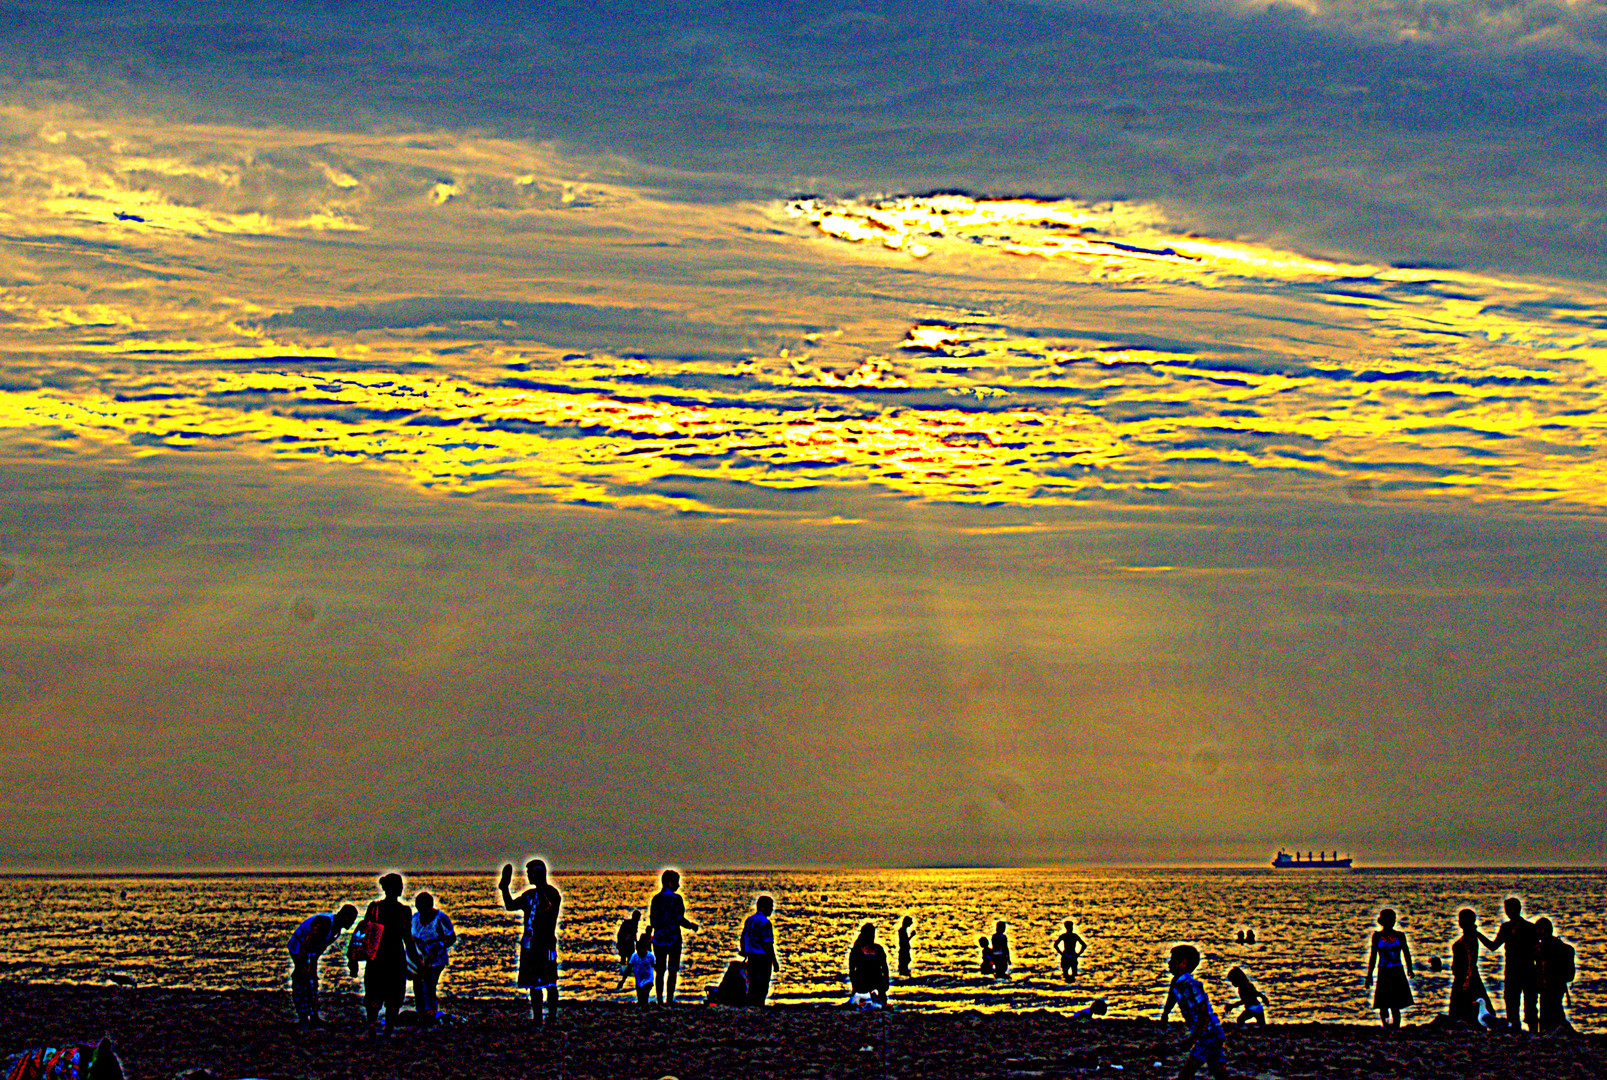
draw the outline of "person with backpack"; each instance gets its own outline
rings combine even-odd
[[[1554,928],[1550,918],[1541,918],[1535,922],[1536,944],[1534,963],[1535,982],[1539,1000],[1538,1031],[1573,1031],[1564,1011],[1563,1002],[1569,986],[1576,976],[1576,956],[1574,947],[1554,934]]]
[[[384,897],[371,902],[348,951],[349,971],[356,978],[359,961],[364,963],[364,1007],[371,1034],[377,1038],[395,1030],[406,991],[409,959],[418,964],[418,952],[411,933],[412,912],[399,900],[404,884],[401,874],[389,872],[377,879]],[[382,1006],[384,1010],[384,1022],[375,1027]]]

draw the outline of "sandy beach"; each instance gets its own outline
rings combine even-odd
[[[380,1042],[367,1041],[355,997],[326,998],[327,1027],[307,1032],[294,1027],[288,994],[256,991],[220,992],[10,984],[0,988],[0,1050],[9,1055],[25,1048],[112,1037],[132,1080],[163,1080],[203,1068],[218,1077],[309,1078],[324,1080],[547,1078],[592,1077],[627,1080],[745,1077],[939,1078],[1112,1076],[1145,1077],[1176,1075],[1183,1025],[1120,1019],[1080,1025],[1049,1011],[995,1014],[870,1013],[824,1008],[725,1009],[693,1004],[644,1011],[612,1003],[574,1003],[553,1026],[534,1027],[516,1002],[459,1000],[445,1003],[461,1022],[426,1030],[406,1027]],[[1607,1036],[1533,1038],[1508,1034],[1451,1032],[1424,1024],[1388,1034],[1366,1026],[1292,1024],[1229,1032],[1229,1065],[1234,1075],[1252,1077],[1589,1078],[1607,1076]]]

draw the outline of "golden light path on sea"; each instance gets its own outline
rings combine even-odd
[[[1376,266],[1192,233],[1158,206],[937,195],[881,199],[685,200],[660,191],[675,180],[617,161],[573,161],[555,148],[443,131],[348,136],[11,109],[0,164],[0,232],[19,259],[0,290],[0,450],[13,457],[71,454],[122,460],[169,453],[235,453],[278,462],[338,461],[453,494],[700,511],[754,506],[725,492],[865,485],[919,500],[1020,506],[1275,494],[1599,506],[1607,501],[1600,456],[1607,300],[1576,283],[1509,281],[1457,270]]]

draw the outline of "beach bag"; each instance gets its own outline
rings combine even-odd
[[[82,1044],[57,1048],[47,1047],[30,1050],[13,1056],[7,1061],[3,1074],[4,1080],[123,1080],[123,1070],[108,1038],[97,1044]]]
[[[380,943],[384,929],[383,925],[375,920],[376,904],[371,903],[363,921],[357,924],[351,932],[348,943],[347,956],[349,962],[371,961],[378,955]]]

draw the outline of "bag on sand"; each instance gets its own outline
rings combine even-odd
[[[57,1048],[47,1047],[30,1050],[10,1057],[1,1076],[6,1080],[123,1080],[124,1072],[109,1039],[104,1039],[98,1044],[81,1044]]]
[[[371,903],[364,919],[351,932],[348,943],[347,956],[349,962],[370,961],[377,956],[384,929],[383,925],[375,920],[375,904]]]

